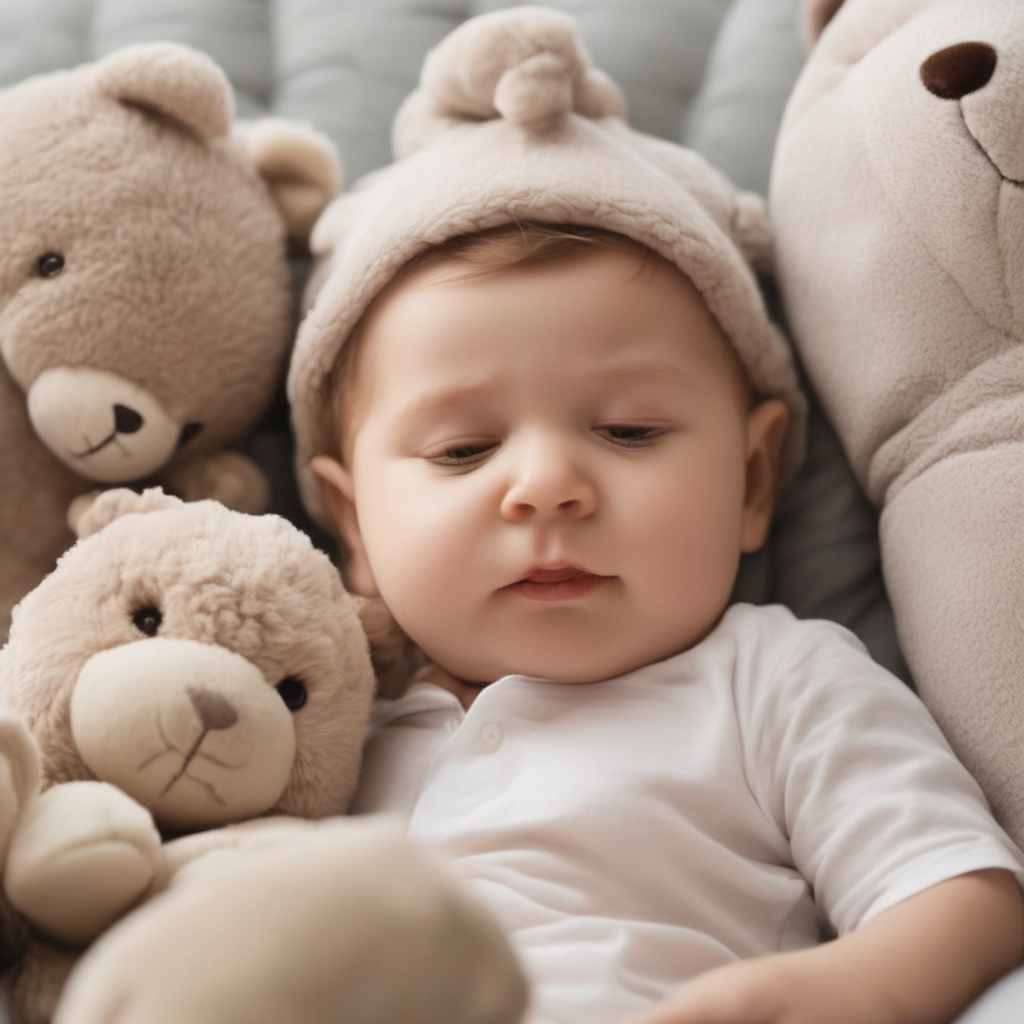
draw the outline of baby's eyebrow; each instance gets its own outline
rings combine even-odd
[[[699,384],[685,370],[669,361],[628,358],[611,362],[585,372],[581,377],[589,386],[604,387],[614,384],[647,382],[698,391]],[[501,389],[500,381],[492,377],[481,377],[477,379],[465,379],[425,387],[403,404],[400,413],[402,418],[414,418],[430,415],[451,406],[475,404],[485,407]]]
[[[592,380],[617,382],[626,379],[642,382],[649,381],[693,389],[697,387],[696,381],[685,370],[670,362],[658,360],[623,360],[600,368],[587,376]]]
[[[496,382],[490,379],[482,379],[473,381],[461,381],[440,385],[420,391],[401,407],[401,415],[410,417],[426,415],[452,405],[468,402],[481,402],[498,390]]]

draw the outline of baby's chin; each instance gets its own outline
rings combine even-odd
[[[601,658],[587,657],[579,650],[568,656],[533,656],[500,662],[451,662],[451,666],[443,669],[463,686],[479,690],[506,676],[524,676],[547,682],[568,685],[584,685],[597,683],[621,676],[679,653],[692,644],[681,643],[667,650],[662,648],[612,652]]]

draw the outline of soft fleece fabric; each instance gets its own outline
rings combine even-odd
[[[247,511],[263,511],[267,488],[256,467],[222,450],[251,432],[272,399],[290,347],[292,297],[286,251],[288,236],[304,240],[314,218],[337,190],[337,165],[329,142],[306,127],[271,118],[232,128],[232,93],[222,70],[196,50],[166,43],[132,47],[97,62],[30,78],[0,93],[0,417],[0,642],[6,637],[11,607],[52,569],[57,555],[72,542],[65,520],[71,499],[103,482],[139,480],[155,475],[186,497],[216,497]],[[158,459],[142,465],[132,460],[131,447],[155,431],[164,435]],[[76,382],[45,401],[31,404],[54,376]],[[113,457],[118,475],[96,473],[94,458]],[[119,408],[138,417],[123,433],[115,425]],[[55,273],[44,277],[38,266],[49,257],[62,262]],[[136,394],[146,397],[145,417],[133,408]],[[119,397],[103,389],[115,378]]]
[[[879,510],[884,571],[902,643],[920,692],[961,757],[979,779],[998,816],[1018,844],[1024,841],[1024,532],[1021,527],[1024,504],[1024,208],[1024,20],[1019,0],[846,0],[818,43],[789,104],[777,151],[771,196],[780,273],[793,331],[811,379],[834,422],[858,477]]]
[[[106,491],[78,521],[81,538],[51,575],[18,606],[10,641],[0,654],[0,692],[39,746],[44,793],[33,793],[38,777],[11,722],[0,712],[0,756],[21,773],[0,777],[0,811],[23,807],[5,861],[5,898],[36,927],[25,950],[0,936],[3,961],[21,956],[14,982],[14,1019],[22,1024],[48,1023],[66,972],[95,937],[54,1019],[71,1023],[220,1024],[229,1019],[261,1024],[300,1019],[305,1024],[517,1024],[525,989],[503,936],[430,854],[407,842],[397,824],[382,819],[359,822],[343,816],[356,781],[375,679],[357,600],[345,592],[333,564],[302,532],[279,517],[243,515],[212,501],[183,503],[152,488],[141,495],[122,489]],[[285,772],[277,798],[261,784],[266,766],[285,752]],[[284,679],[301,680],[307,698],[288,707],[276,689]],[[264,795],[263,807],[238,803],[249,779]],[[157,615],[151,632],[138,623],[140,608]],[[153,822],[179,835],[161,837]]]

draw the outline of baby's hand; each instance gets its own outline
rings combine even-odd
[[[857,985],[853,978],[837,976],[829,961],[827,945],[808,950],[762,957],[738,962],[712,970],[691,980],[668,999],[644,1015],[631,1020],[628,1024],[851,1024],[868,1021],[877,1024],[898,1020],[899,1016],[863,984]]]
[[[772,955],[734,963],[697,976],[666,1001],[628,1024],[936,1024],[951,1021],[987,987],[1020,963],[1024,937],[1024,898],[1013,874],[1003,870],[981,870],[947,880],[898,903],[839,939],[805,950]]]

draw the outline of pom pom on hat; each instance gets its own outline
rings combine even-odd
[[[438,135],[459,124],[501,118],[539,130],[571,112],[594,118],[609,116],[626,118],[626,103],[618,87],[607,75],[593,68],[569,16],[537,5],[502,11],[467,22],[433,49],[426,58],[419,87],[399,110],[392,133],[395,156],[401,159],[433,141]]]

